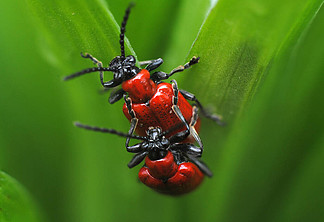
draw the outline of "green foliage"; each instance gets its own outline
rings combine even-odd
[[[323,138],[324,132],[321,119],[324,108],[320,102],[323,92],[323,62],[324,48],[321,43],[324,35],[321,22],[324,17],[324,11],[322,10],[311,26],[296,42],[290,39],[282,48],[271,65],[263,84],[243,118],[237,121],[227,139],[224,148],[224,154],[221,158],[218,180],[218,184],[214,184],[215,192],[223,195],[217,198],[215,204],[219,207],[215,215],[216,221],[319,221],[323,219],[322,207],[324,206],[324,200],[320,190],[324,183],[324,179],[321,173],[323,166]]]
[[[67,82],[61,82],[62,77],[76,71],[92,66],[91,62],[79,57],[80,52],[88,52],[106,64],[119,53],[119,27],[128,1],[98,0],[65,1],[13,0],[0,2],[3,12],[0,16],[0,41],[2,68],[0,94],[0,167],[23,183],[37,199],[51,221],[149,221],[231,221],[323,221],[324,198],[321,191],[324,181],[322,174],[323,164],[323,108],[322,95],[324,47],[322,43],[324,36],[324,11],[320,9],[322,0],[252,1],[220,0],[212,10],[208,0],[156,1],[139,0],[133,8],[127,28],[127,53],[136,54],[139,61],[162,57],[165,62],[161,69],[167,71],[187,61],[194,55],[201,56],[201,62],[190,70],[175,75],[180,87],[196,94],[199,99],[212,110],[222,115],[227,123],[227,127],[220,127],[203,119],[201,135],[204,142],[205,152],[203,158],[216,175],[211,179],[206,179],[203,185],[194,193],[178,198],[166,197],[153,192],[136,180],[138,168],[129,170],[126,165],[132,156],[124,151],[124,138],[76,129],[71,123],[76,120],[88,124],[114,128],[124,131],[128,130],[128,123],[121,113],[122,102],[112,105],[107,102],[108,95],[97,94],[101,86],[97,74],[92,74]],[[22,198],[17,201],[28,211],[35,208]],[[17,182],[10,182],[7,189],[15,189]],[[0,212],[12,207],[9,203],[0,208]],[[106,73],[106,80],[110,79],[112,74]]]
[[[30,198],[28,193],[12,178],[6,174],[0,171],[0,222],[35,222],[42,221],[40,215],[37,210],[37,208],[33,201]]]

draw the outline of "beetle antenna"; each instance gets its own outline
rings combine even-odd
[[[125,59],[125,53],[124,40],[126,29],[126,25],[130,12],[131,8],[136,4],[133,2],[131,2],[126,10],[120,30],[121,34],[120,32],[120,39],[119,43],[120,41],[121,53],[121,58],[124,59]]]
[[[117,135],[123,137],[131,138],[136,139],[143,140],[147,141],[147,138],[145,137],[135,135],[131,135],[126,133],[120,132],[114,129],[100,128],[100,127],[85,125],[78,122],[74,122],[74,125],[80,128],[87,129],[85,130],[90,130],[104,133],[108,133]]]
[[[100,71],[114,71],[114,69],[112,69],[109,67],[94,67],[92,68],[88,68],[83,70],[70,75],[63,78],[64,81],[69,80],[76,77],[89,73]]]

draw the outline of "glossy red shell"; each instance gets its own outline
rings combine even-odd
[[[164,194],[175,195],[181,195],[190,192],[198,187],[201,183],[203,181],[204,175],[199,169],[196,165],[190,162],[185,162],[178,165],[174,162],[173,154],[169,151],[166,157],[163,158],[163,159],[151,161],[147,156],[145,160],[146,165],[140,169],[138,176],[142,183],[156,191]]]
[[[151,126],[155,127],[160,126],[163,131],[169,130],[175,128],[180,128],[171,134],[166,136],[168,137],[178,132],[186,129],[173,111],[172,108],[173,89],[171,83],[161,83],[157,85],[156,84],[152,85],[152,80],[148,78],[150,73],[147,70],[143,69],[137,76],[123,83],[123,89],[127,92],[132,100],[132,107],[139,121],[136,129],[136,133],[141,136],[146,136],[146,130]],[[180,92],[178,95],[178,105],[183,115],[189,124],[192,114],[192,107]],[[124,104],[123,111],[128,120],[132,120],[127,109],[126,104]],[[200,120],[199,118],[195,126],[196,130],[198,131],[200,127]],[[147,100],[139,100],[138,96],[144,96]],[[144,90],[150,91],[148,93]],[[137,80],[141,78],[143,80]],[[136,84],[133,86],[130,84]],[[144,86],[138,86],[142,84]],[[136,81],[132,79],[136,79]]]
[[[129,97],[131,98],[133,103],[142,103],[148,101],[155,93],[156,89],[156,85],[150,78],[150,74],[148,70],[142,69],[136,76],[122,83],[122,87],[124,91],[128,92]]]

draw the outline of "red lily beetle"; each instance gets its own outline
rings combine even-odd
[[[125,102],[123,109],[124,114],[131,123],[131,128],[134,128],[138,135],[142,136],[146,136],[146,132],[149,127],[160,127],[165,131],[180,125],[182,127],[167,135],[168,137],[184,130],[188,125],[184,126],[180,123],[184,120],[189,121],[191,117],[192,107],[187,100],[194,101],[201,110],[203,115],[215,121],[222,126],[221,116],[209,114],[193,94],[183,90],[178,90],[175,80],[172,84],[161,81],[167,79],[177,72],[181,72],[199,62],[199,57],[194,57],[187,63],[174,69],[168,74],[161,71],[156,71],[151,74],[149,73],[157,68],[164,62],[161,58],[153,60],[139,62],[139,65],[146,65],[145,69],[141,69],[136,66],[136,60],[133,55],[125,56],[124,42],[125,30],[126,25],[133,3],[127,9],[121,27],[120,41],[121,52],[121,56],[117,56],[110,62],[109,67],[104,67],[101,62],[89,54],[81,54],[82,57],[91,59],[98,67],[89,68],[65,77],[64,80],[68,80],[84,74],[99,71],[101,84],[105,88],[113,88],[121,84],[122,88],[112,93],[109,98],[109,103],[113,104],[124,96]],[[104,82],[104,71],[112,71],[114,75],[112,80]],[[195,127],[199,131],[200,123],[199,118]],[[131,116],[129,111],[131,109],[135,112]],[[128,103],[132,107],[126,107]],[[193,131],[191,134],[194,135]]]
[[[190,133],[188,129],[179,132],[168,138],[164,137],[170,132],[164,131],[159,127],[149,127],[146,133],[146,136],[140,136],[132,135],[132,133],[126,134],[115,130],[90,126],[78,123],[75,123],[76,126],[84,129],[114,134],[125,137],[127,137],[126,144],[127,151],[136,154],[128,164],[128,168],[132,168],[139,164],[145,159],[145,164],[140,170],[138,176],[142,183],[160,193],[176,196],[191,192],[199,186],[203,180],[205,174],[206,175],[211,178],[212,173],[208,167],[200,159],[203,149],[202,144],[198,147],[190,143],[182,143],[185,138],[187,138]],[[195,106],[193,116],[189,127],[193,128],[197,119],[196,108]],[[143,142],[130,146],[129,143],[131,138],[142,140]]]

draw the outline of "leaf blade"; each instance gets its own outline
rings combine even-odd
[[[33,222],[44,221],[40,213],[38,208],[24,188],[15,180],[8,175],[1,171],[0,174],[0,220],[4,222],[10,221],[17,222]]]

